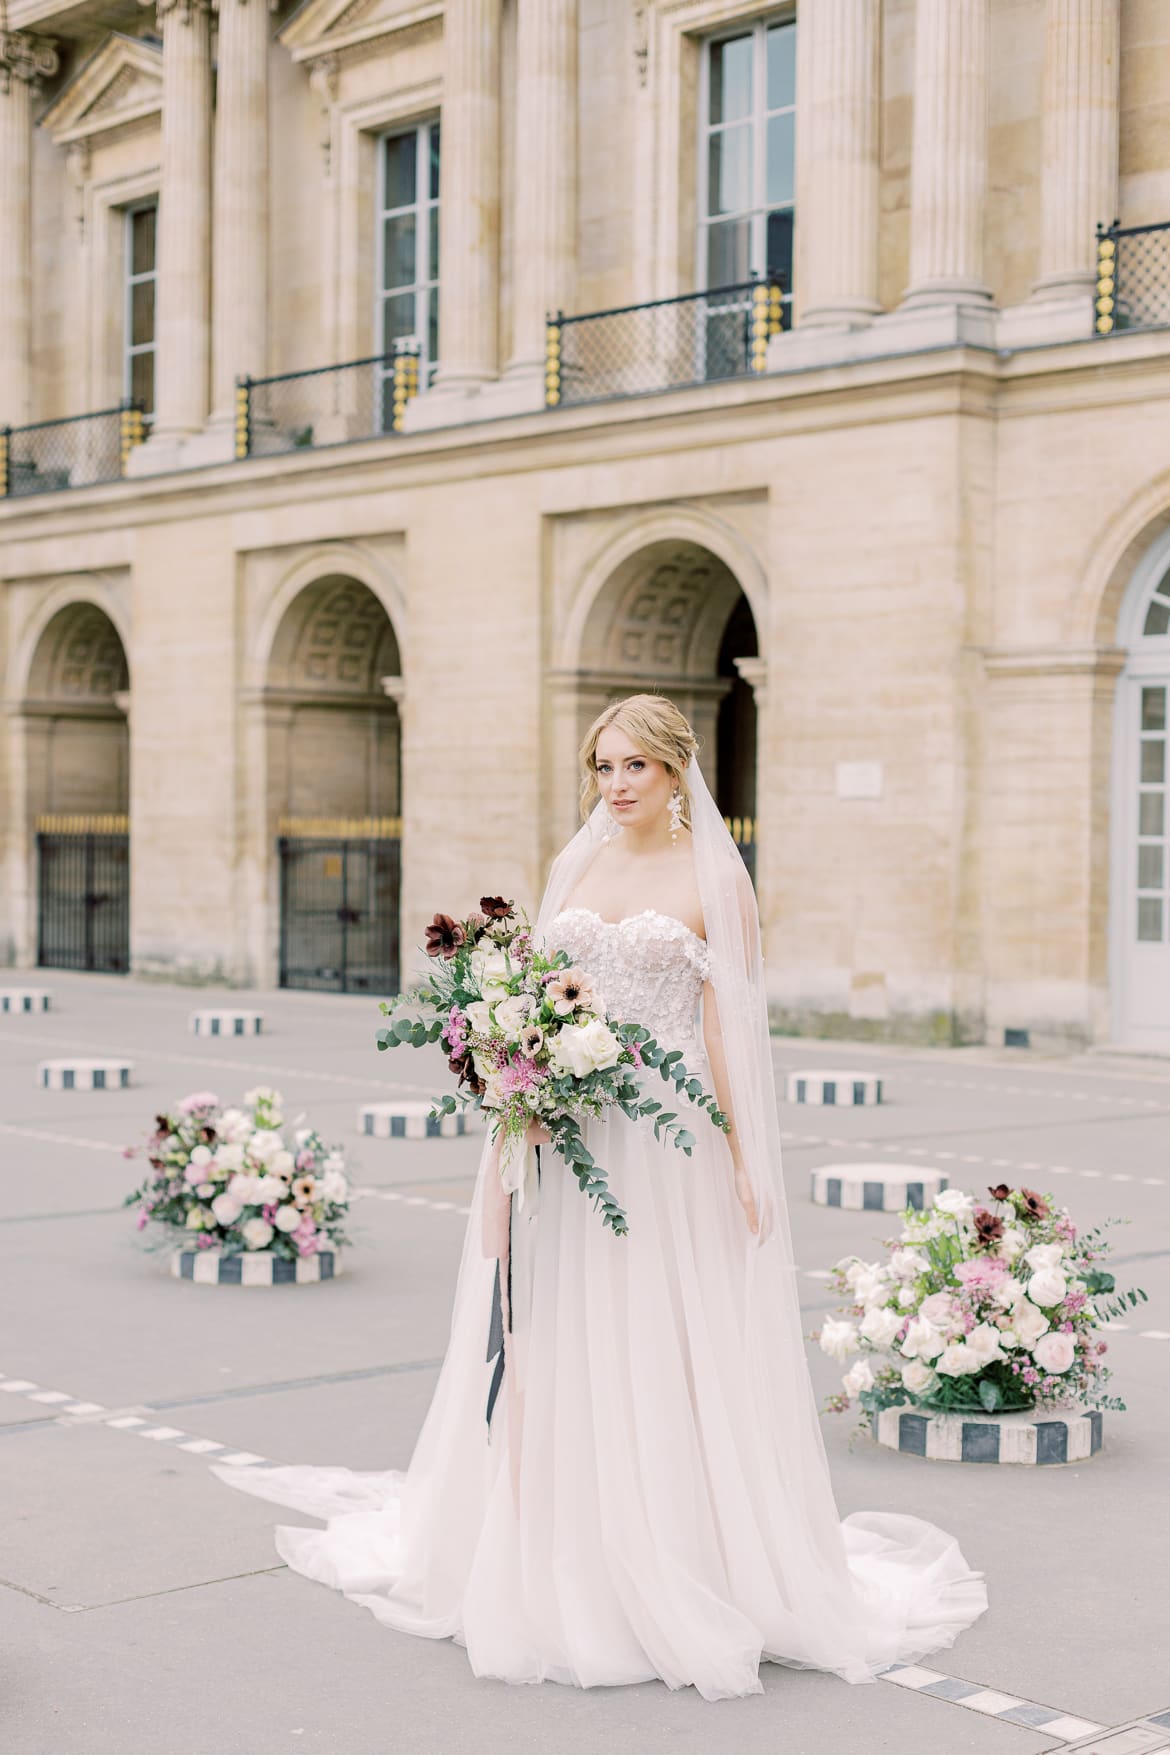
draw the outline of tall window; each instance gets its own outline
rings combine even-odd
[[[700,210],[698,284],[712,289],[745,281],[754,274],[779,274],[785,288],[784,325],[789,326],[792,281],[795,180],[796,24],[761,22],[706,43],[701,109]]]
[[[126,246],[126,271],[125,334],[123,379],[124,395],[140,404],[148,419],[153,415],[155,394],[157,204],[153,202],[128,209],[125,218]]]
[[[420,345],[419,382],[423,388],[433,380],[438,360],[440,126],[437,119],[384,137],[380,143],[378,194],[379,209],[377,351],[391,356],[397,339],[414,336]],[[381,368],[385,378],[392,377],[392,364]],[[389,411],[388,393],[383,394],[381,405]]]

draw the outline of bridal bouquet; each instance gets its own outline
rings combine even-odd
[[[906,1211],[901,1236],[887,1244],[888,1260],[872,1264],[851,1256],[838,1264],[833,1284],[848,1300],[848,1311],[823,1323],[820,1347],[841,1364],[860,1353],[843,1378],[843,1392],[829,1399],[830,1410],[843,1411],[855,1397],[869,1417],[888,1406],[909,1404],[943,1412],[991,1414],[1073,1403],[1120,1409],[1125,1405],[1102,1394],[1110,1373],[1102,1363],[1107,1344],[1098,1336],[1103,1319],[1120,1316],[1147,1297],[1139,1288],[1115,1295],[1115,1278],[1100,1265],[1110,1250],[1102,1227],[1080,1234],[1066,1211],[1036,1192],[999,1185],[989,1190],[992,1205],[980,1205],[960,1190],[943,1190],[931,1211]]]
[[[628,1233],[627,1217],[610,1193],[604,1168],[596,1163],[582,1140],[580,1122],[615,1106],[631,1119],[652,1118],[655,1133],[690,1155],[695,1138],[662,1103],[644,1095],[638,1074],[651,1068],[725,1133],[729,1125],[701,1084],[686,1071],[680,1051],[663,1049],[639,1023],[611,1018],[587,971],[574,965],[566,952],[537,947],[528,920],[501,897],[484,897],[479,912],[463,922],[438,913],[427,930],[425,950],[433,965],[428,980],[380,1008],[392,1021],[377,1036],[378,1048],[443,1042],[458,1091],[441,1097],[432,1113],[442,1116],[472,1102],[492,1114],[503,1183],[511,1191],[521,1187],[529,1122],[538,1121],[549,1131],[554,1146],[616,1235]]]
[[[230,1255],[261,1251],[290,1261],[344,1244],[349,1191],[343,1154],[327,1146],[315,1129],[301,1126],[286,1133],[280,1093],[259,1087],[245,1095],[242,1108],[222,1107],[213,1092],[195,1092],[158,1117],[144,1149],[151,1168],[142,1185],[127,1196],[124,1205],[138,1205],[138,1230],[153,1224],[162,1228],[159,1241]]]

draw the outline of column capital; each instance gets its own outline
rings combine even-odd
[[[35,88],[42,81],[55,75],[59,67],[59,56],[55,44],[24,31],[0,30],[0,95],[7,95],[14,77]]]
[[[190,23],[193,17],[200,14],[211,14],[215,8],[212,0],[139,0],[143,6],[154,6],[157,18],[160,22],[168,15],[177,15],[180,21],[185,24]]]

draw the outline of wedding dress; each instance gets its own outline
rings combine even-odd
[[[652,1124],[615,1115],[586,1124],[585,1140],[630,1220],[626,1238],[607,1231],[558,1157],[544,1151],[538,1187],[511,1213],[511,1245],[503,1263],[511,1291],[504,1390],[488,1430],[488,1323],[497,1259],[483,1251],[499,1181],[485,1149],[465,1242],[448,1354],[408,1471],[370,1475],[325,1468],[217,1469],[234,1486],[329,1520],[326,1529],[279,1528],[276,1546],[289,1566],[346,1594],[394,1629],[464,1642],[475,1674],[520,1682],[693,1684],[709,1700],[760,1691],[760,1659],[829,1670],[854,1683],[948,1645],[986,1608],[986,1591],[950,1536],[914,1516],[869,1513],[838,1519],[805,1358],[781,1193],[761,1174],[756,1188],[768,1235],[758,1243],[744,1223],[725,1137],[697,1111],[693,1156],[655,1140]],[[713,983],[728,1054],[753,1055],[715,963],[728,937],[706,943],[679,920],[651,910],[614,922],[567,901],[582,864],[576,857],[553,880],[541,923],[546,938],[589,971],[611,1014],[644,1022],[711,1089],[700,1023],[704,981]],[[731,1076],[738,1133],[751,1146],[742,1067]],[[713,889],[703,886],[705,921],[720,919]],[[774,1114],[755,1118],[762,1139],[773,1133]],[[727,866],[725,898],[741,886]]]

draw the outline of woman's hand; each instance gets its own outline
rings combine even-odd
[[[734,1168],[735,1193],[742,1207],[750,1230],[753,1235],[759,1235],[759,1219],[750,1177],[742,1163],[737,1161]]]
[[[526,1143],[531,1147],[536,1147],[551,1144],[552,1135],[539,1121],[531,1120],[528,1125],[526,1132]]]

